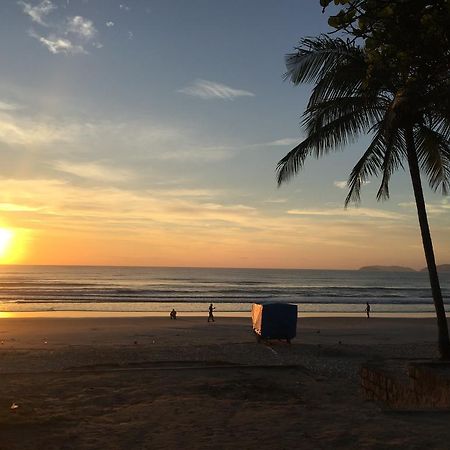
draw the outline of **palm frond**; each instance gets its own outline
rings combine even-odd
[[[386,123],[382,121],[374,127],[375,134],[368,148],[352,170],[347,183],[349,188],[349,191],[345,201],[345,208],[352,202],[359,203],[361,189],[364,183],[371,177],[383,173],[382,181],[377,194],[377,199],[385,199],[389,198],[389,183],[391,175],[399,166],[403,167],[401,160],[404,155],[404,151],[402,147],[402,139],[397,129],[393,132],[386,128]]]
[[[306,118],[307,138],[287,154],[277,165],[277,177],[279,185],[288,180],[300,170],[303,166],[305,159],[311,154],[318,158],[331,151],[335,151],[348,144],[355,141],[358,136],[361,132],[366,131],[373,125],[373,117],[369,111],[360,104],[358,108],[354,107],[350,107],[346,110],[341,111],[333,120],[323,123],[319,120],[320,123],[314,124],[314,111],[308,111],[304,114],[312,116]]]
[[[424,125],[428,128],[438,133],[442,136],[445,141],[450,141],[450,113],[448,117],[444,115],[437,109],[434,109],[424,116]]]
[[[284,76],[285,79],[289,79],[293,84],[308,83],[316,81],[324,77],[326,73],[333,72],[337,65],[342,63],[344,59],[361,59],[361,49],[355,45],[347,42],[341,39],[333,39],[326,35],[322,35],[316,38],[305,38],[300,41],[300,45],[295,49],[298,51],[286,55],[285,60],[287,71]]]
[[[339,119],[353,114],[358,116],[363,123],[363,127],[367,129],[371,127],[382,120],[385,110],[385,101],[382,99],[369,99],[364,96],[358,97],[354,96],[342,97],[322,102],[316,105],[309,107],[305,112],[303,117],[302,124],[308,134],[317,132],[322,128],[330,123]]]
[[[365,62],[362,57],[360,60],[355,58],[348,61],[342,61],[336,64],[334,70],[325,73],[317,82],[313,90],[307,106],[308,108],[320,103],[326,101],[343,97],[358,96],[362,94],[363,85],[362,81],[364,77],[366,68]]]
[[[349,191],[345,201],[345,208],[352,202],[359,203],[360,201],[360,193],[362,185],[372,176],[377,176],[382,167],[385,149],[383,130],[379,130],[375,135],[366,151],[351,171],[347,184],[349,188]]]
[[[302,83],[315,83],[301,122],[306,138],[277,163],[277,177],[279,185],[288,180],[302,168],[308,156],[320,157],[329,152],[338,150],[357,139],[363,132],[374,132],[374,136],[369,146],[353,169],[348,180],[349,191],[345,201],[346,207],[351,201],[359,202],[362,185],[372,176],[383,176],[376,196],[378,200],[389,199],[389,182],[394,171],[403,167],[403,161],[406,156],[406,145],[404,131],[404,114],[415,118],[414,139],[421,169],[427,176],[431,188],[446,193],[450,191],[450,111],[449,80],[444,78],[438,83],[411,89],[405,87],[403,78],[394,73],[390,76],[368,76],[368,65],[364,48],[338,38],[322,35],[317,38],[307,38],[302,40],[294,53],[286,55],[286,78],[296,85]],[[407,103],[409,110],[400,108]]]
[[[450,191],[450,144],[447,138],[438,132],[422,125],[415,129],[414,137],[416,145],[416,150],[421,168],[427,176],[430,187],[436,192],[439,188],[444,196]]]
[[[385,132],[387,134],[385,147],[385,151],[382,168],[383,170],[383,176],[377,195],[377,200],[385,200],[389,199],[389,183],[392,175],[399,167],[403,168],[402,160],[406,155],[405,148],[405,140],[400,130],[396,129],[390,129]]]
[[[295,147],[285,156],[278,162],[276,170],[277,172],[277,181],[279,186],[284,182],[289,180],[292,176],[298,173],[298,172],[303,166],[305,159],[308,157],[312,150],[312,147],[308,139],[306,139]]]
[[[323,128],[319,132],[310,135],[278,162],[276,170],[277,174],[278,186],[289,180],[293,176],[297,174],[303,167],[305,159],[312,154],[318,158],[329,152],[338,150],[342,147],[354,141],[358,133],[356,129],[358,125],[354,116],[349,116],[336,121]]]

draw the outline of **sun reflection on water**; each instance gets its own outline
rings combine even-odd
[[[15,314],[11,312],[0,311],[0,319],[4,319],[11,318],[15,316]]]

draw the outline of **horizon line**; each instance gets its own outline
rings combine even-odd
[[[360,271],[365,268],[372,267],[383,267],[387,268],[398,267],[398,268],[409,269],[406,271],[396,271],[399,272],[409,272],[411,271],[420,273],[428,268],[426,266],[418,269],[408,266],[388,265],[374,264],[361,266],[357,268],[320,268],[278,267],[243,267],[221,266],[187,266],[143,265],[102,264],[18,264],[0,264],[0,267],[92,267],[125,268],[138,268],[161,269],[214,269],[247,270],[278,270],[282,271],[297,270],[324,271]],[[445,263],[441,264],[437,264],[437,267],[448,264]],[[383,272],[379,268],[378,270],[374,270],[374,272]],[[396,272],[395,270],[389,270],[392,272]]]

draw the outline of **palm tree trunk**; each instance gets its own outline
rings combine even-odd
[[[421,181],[418,160],[415,145],[412,127],[407,127],[405,131],[408,161],[409,167],[415,198],[422,239],[429,275],[433,299],[437,317],[439,350],[442,359],[450,360],[450,343],[446,315],[437,271],[433,247],[430,232],[427,216]]]

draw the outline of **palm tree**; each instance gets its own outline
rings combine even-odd
[[[448,99],[449,86],[448,77],[435,77],[433,83],[419,82],[407,72],[386,74],[382,76],[372,73],[365,49],[351,42],[325,35],[303,39],[295,52],[286,56],[286,79],[297,85],[301,83],[316,83],[302,118],[306,138],[279,161],[277,168],[279,185],[298,173],[307,157],[312,155],[318,158],[329,152],[337,150],[356,140],[362,133],[369,133],[372,137],[370,144],[351,172],[348,181],[349,192],[345,202],[346,208],[351,201],[360,202],[360,188],[369,177],[381,175],[381,183],[377,195],[378,200],[389,198],[389,182],[392,173],[407,162],[412,183],[437,319],[440,356],[444,359],[450,359],[450,345],[446,315],[438,277],[422,188],[420,170],[424,172],[432,189],[446,194],[450,185],[450,106],[442,99]]]

